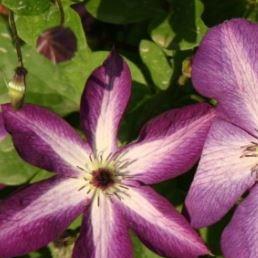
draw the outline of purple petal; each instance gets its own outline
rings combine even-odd
[[[100,193],[100,197],[99,202],[96,197],[90,209],[87,212],[84,218],[83,224],[80,235],[75,245],[73,256],[73,258],[132,258],[133,256],[132,247],[127,227],[123,217],[121,215],[114,207],[113,203],[107,197]]]
[[[206,104],[198,104],[196,105],[192,105],[179,109],[169,111],[153,119],[144,126],[140,134],[139,141],[133,144],[126,146],[121,152],[121,159],[128,161],[125,171],[139,181],[141,181],[147,184],[151,184],[159,182],[181,174],[190,169],[197,161],[200,157],[204,142],[214,115],[212,108]]]
[[[170,204],[167,200],[156,193],[149,187],[142,186],[144,187],[136,188],[130,187],[126,190],[124,195],[121,194],[121,202],[119,206],[124,215],[128,220],[130,224],[129,225],[146,245],[157,253],[162,256],[174,258],[191,258],[206,254],[209,252],[198,235],[190,226],[183,216],[178,213]]]
[[[7,135],[8,134],[6,130],[5,129],[3,118],[1,110],[0,112],[0,141],[2,141]]]
[[[22,255],[47,245],[51,241],[59,237],[69,224],[82,212],[89,201],[84,191],[78,191],[81,183],[75,179],[66,179],[54,178],[49,180],[35,184],[15,194],[7,200],[1,202],[0,207],[0,243],[5,243],[0,245],[0,257],[7,258]]]
[[[95,152],[102,152],[108,154],[116,150],[117,137],[117,133],[120,121],[127,105],[131,92],[131,75],[128,66],[118,54],[113,50],[110,55],[102,65],[94,71],[88,80],[81,100],[81,123]]]
[[[237,258],[235,257],[244,258],[258,257],[258,244],[257,240],[258,232],[258,186],[256,185],[251,191],[250,195],[242,202],[236,210],[231,221],[224,231],[222,237],[221,242],[223,253],[226,258]]]
[[[200,46],[193,61],[192,70],[192,76],[193,82],[197,90],[202,94],[208,97],[218,99],[218,109],[225,118],[250,132],[252,134],[258,136],[257,130],[258,128],[258,92],[257,88],[258,74],[257,64],[258,54],[258,25],[247,21],[243,19],[233,19],[211,29],[206,36]]]
[[[78,166],[83,167],[85,162],[90,154],[90,148],[87,144],[83,142],[79,136],[69,124],[55,114],[41,107],[33,105],[26,105],[20,111],[15,111],[8,105],[3,105],[3,115],[7,131],[12,135],[14,144],[21,157],[26,161],[36,166],[59,173],[69,174],[79,172]]]
[[[218,120],[214,122],[209,132],[198,169],[186,199],[186,206],[191,217],[191,224],[197,228],[209,225],[214,223],[224,216],[227,212],[244,192],[254,184],[256,179],[256,174],[251,171],[256,165],[257,161],[257,157],[242,157],[247,147],[253,145],[252,141],[257,143],[257,139],[235,126],[225,121]]]

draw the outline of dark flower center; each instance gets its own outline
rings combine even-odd
[[[93,177],[91,182],[95,187],[99,187],[100,188],[105,189],[114,184],[114,181],[112,172],[110,170],[102,168],[99,169],[93,172]]]

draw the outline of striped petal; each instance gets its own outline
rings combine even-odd
[[[160,196],[149,187],[144,187],[136,188],[130,187],[121,197],[121,202],[117,201],[117,204],[129,222],[129,225],[146,245],[157,253],[162,256],[173,258],[192,258],[207,254],[209,252],[198,235],[190,226],[183,216],[178,213],[170,204],[166,199]]]
[[[206,104],[197,104],[166,112],[150,121],[144,126],[140,134],[139,140],[137,142],[127,146],[120,151],[121,158],[121,162],[125,161],[124,172],[136,180],[149,184],[156,183],[179,175],[187,171],[196,163],[200,156],[209,128],[214,116],[214,112],[210,106]]]
[[[78,166],[83,167],[90,154],[90,148],[79,136],[69,124],[55,114],[45,109],[35,105],[26,105],[20,110],[16,111],[12,109],[10,105],[2,105],[4,122],[7,130],[12,136],[14,144],[20,156],[26,161],[36,166],[47,170],[69,175],[79,173]]]
[[[101,193],[98,200],[94,200],[91,207],[87,212],[84,219],[83,224],[80,235],[75,245],[73,256],[73,258],[122,258],[132,258],[133,256],[132,248],[131,243],[129,236],[127,227],[123,217],[121,215],[114,207],[113,203],[102,194]]]
[[[0,203],[0,244],[0,258],[9,258],[22,255],[42,247],[59,237],[70,223],[84,210],[89,201],[83,191],[77,191],[81,184],[75,179],[66,179],[55,178],[35,184],[17,193]]]
[[[117,133],[120,121],[127,105],[131,92],[131,75],[128,66],[118,54],[113,50],[110,55],[101,66],[94,71],[88,80],[81,100],[81,122],[94,151],[103,155],[108,154],[116,150],[117,138]]]
[[[232,207],[245,191],[251,187],[255,183],[256,179],[257,173],[252,173],[257,170],[256,165],[257,161],[257,157],[244,157],[247,146],[253,146],[254,141],[258,143],[257,139],[235,126],[227,122],[218,120],[214,122],[209,132],[198,169],[186,199],[186,206],[191,218],[191,224],[197,228],[209,225],[215,223],[226,214],[228,210]]]
[[[194,58],[192,68],[192,78],[195,88],[202,94],[208,97],[218,99],[218,109],[223,117],[235,124],[245,129],[252,134],[258,136],[258,89],[257,85],[258,77],[257,61],[258,57],[258,25],[242,19],[233,19],[211,29],[206,36],[200,46]]]
[[[231,221],[224,231],[222,237],[221,242],[223,253],[226,258],[234,258],[238,257],[245,258],[253,258],[258,257],[258,244],[257,240],[258,232],[258,186],[256,185],[251,191],[249,195],[239,206],[236,210]]]

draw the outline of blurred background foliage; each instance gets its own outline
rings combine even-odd
[[[40,53],[39,45],[39,37],[45,37],[45,33],[59,25],[60,13],[56,1],[46,0],[0,0],[0,103],[9,102],[6,85],[13,75],[14,70],[17,65],[17,59],[8,24],[8,8],[14,12],[19,37],[21,42],[25,65],[28,70],[26,101],[44,106],[60,114],[76,128],[80,131],[78,114],[81,94],[87,78],[92,71],[103,62],[109,51],[114,47],[122,54],[129,64],[133,79],[133,89],[132,98],[120,131],[120,139],[124,143],[135,139],[140,128],[148,119],[166,110],[192,103],[207,101],[195,92],[189,79],[191,58],[208,28],[226,20],[236,17],[242,17],[255,22],[258,18],[256,0],[113,0],[93,0],[83,1],[62,0],[65,19],[63,27],[70,29],[76,38],[75,47],[76,51],[65,61],[59,62],[57,57],[64,54],[57,43],[52,49],[53,53],[48,58]],[[0,198],[4,198],[14,191],[28,184],[50,176],[51,174],[27,164],[20,159],[13,147],[10,137],[6,137],[0,145],[0,184],[4,185],[0,193]],[[77,219],[70,227],[63,237],[52,243],[47,247],[26,256],[26,258],[65,258],[71,257],[72,246],[80,225],[80,219]],[[183,202],[196,168],[182,176],[154,187],[165,196],[181,211],[183,207]],[[209,228],[202,229],[200,232],[209,247],[216,257],[223,257],[219,247],[220,235],[224,226],[231,216],[229,213],[221,222]],[[132,233],[136,258],[155,258],[159,257],[146,248]],[[65,35],[61,40],[65,40]]]

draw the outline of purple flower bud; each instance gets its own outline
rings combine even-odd
[[[54,63],[58,63],[69,60],[73,57],[77,49],[77,41],[75,35],[71,29],[60,26],[56,26],[58,27],[54,27],[47,30],[40,36],[39,37],[37,41],[37,51],[43,55]]]

